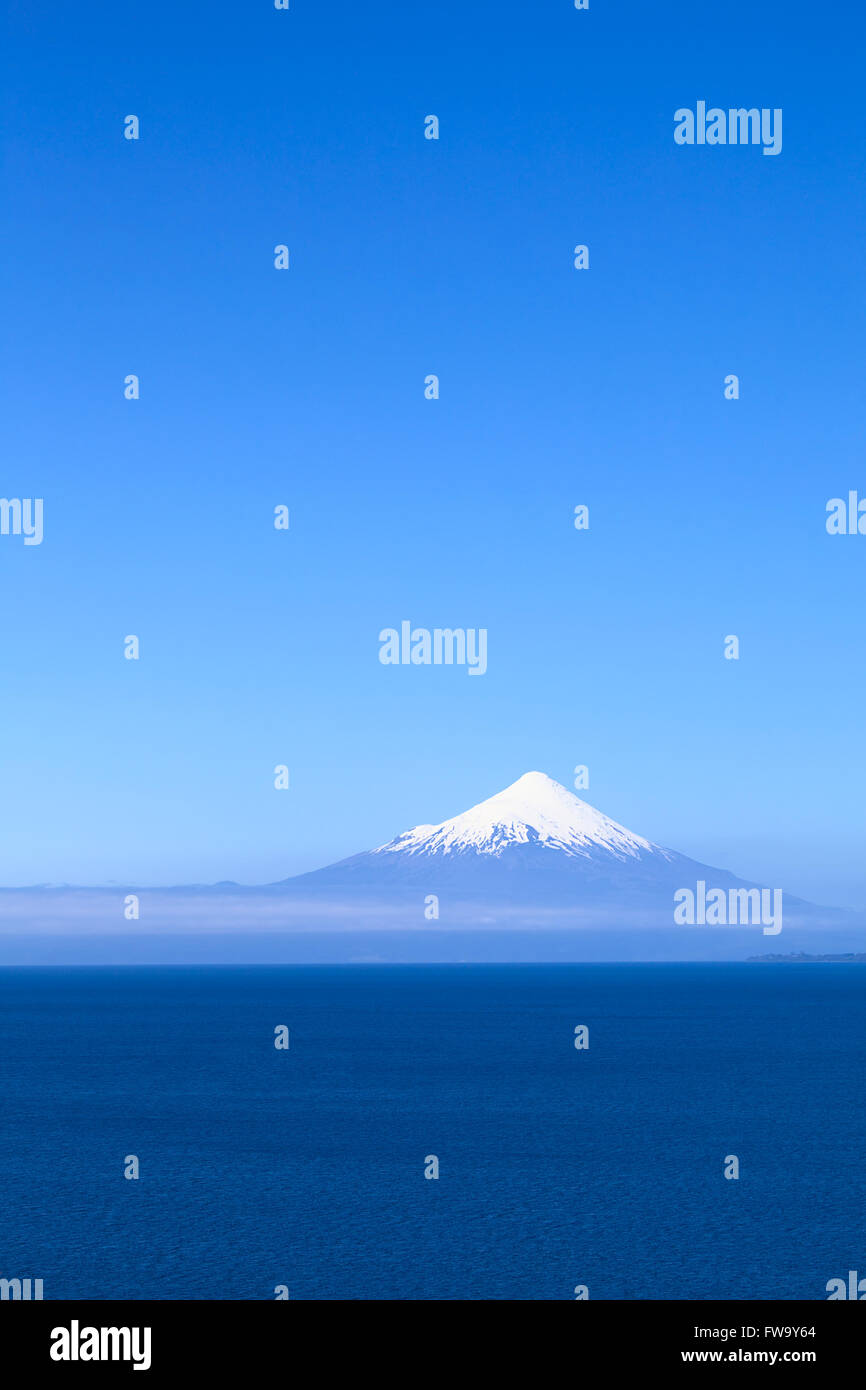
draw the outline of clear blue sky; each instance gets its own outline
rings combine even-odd
[[[464,809],[535,767],[570,785],[575,763],[590,766],[589,800],[642,835],[823,903],[864,907],[864,537],[828,538],[824,504],[854,487],[864,492],[864,234],[862,12],[855,4],[592,2],[586,14],[559,3],[293,3],[288,13],[248,3],[10,5],[4,46],[3,497],[45,497],[44,544],[0,536],[3,605],[0,883],[267,881],[317,866]],[[487,628],[489,672],[380,666],[378,632],[406,618],[416,625]],[[784,109],[784,149],[676,147],[673,112],[697,101]],[[590,272],[572,269],[574,244],[590,244]],[[275,504],[291,507],[291,531],[273,531]],[[573,530],[575,504],[590,505],[590,532]],[[141,661],[123,660],[123,637],[140,636]],[[141,400],[122,399],[126,374],[141,376]],[[722,659],[727,633],[741,637],[740,662]],[[274,245],[291,247],[290,271],[273,270]],[[275,764],[290,766],[291,790],[273,790]],[[141,140],[122,139],[126,114],[141,117]],[[723,400],[727,373],[740,375],[741,400]],[[441,400],[424,400],[426,374],[441,376]],[[439,142],[422,138],[428,113],[442,122]]]

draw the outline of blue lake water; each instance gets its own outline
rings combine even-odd
[[[0,970],[0,1276],[43,1278],[46,1298],[270,1299],[283,1283],[293,1299],[570,1299],[583,1283],[593,1299],[826,1298],[826,1280],[866,1265],[866,967],[838,965],[289,966]],[[290,1027],[290,1050],[274,1048],[274,1028]],[[589,1050],[574,1049],[574,1028],[589,1026]],[[122,1176],[127,1154],[141,1162],[138,1181]],[[722,1176],[727,1155],[740,1158],[739,1180]],[[439,1157],[439,1180],[424,1179],[426,1156]]]

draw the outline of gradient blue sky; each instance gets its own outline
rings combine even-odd
[[[4,134],[3,496],[45,497],[45,543],[0,537],[3,604],[0,883],[268,881],[323,864],[464,809],[535,767],[570,785],[575,763],[590,765],[588,800],[638,832],[703,860],[823,902],[864,907],[864,537],[828,538],[825,501],[865,485],[862,9],[852,4],[660,4],[593,0],[586,14],[566,3],[294,3],[288,14],[249,2],[6,7]],[[380,666],[378,632],[407,618],[416,625],[488,628],[489,672]],[[676,147],[672,113],[696,103],[784,108],[784,150]],[[571,515],[576,502],[591,506],[591,531],[575,533]],[[572,269],[574,243],[590,244],[591,271]],[[274,504],[290,505],[291,531],[272,530]],[[291,767],[291,791],[273,790],[274,764]],[[125,634],[141,636],[141,661],[123,660]],[[128,112],[143,122],[138,144],[121,138]],[[291,246],[291,271],[273,270],[273,247]],[[725,634],[740,635],[740,662],[722,659]],[[128,372],[141,375],[141,401],[122,399]],[[722,399],[726,373],[740,374],[741,400]],[[441,376],[441,400],[422,397],[428,372]],[[441,119],[439,143],[422,139],[429,112]]]

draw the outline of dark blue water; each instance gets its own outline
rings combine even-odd
[[[587,1284],[591,1298],[826,1298],[826,1280],[866,1266],[866,967],[837,965],[520,966],[158,968],[0,971],[0,1275],[44,1278],[46,1298],[268,1299],[285,1283],[292,1299],[571,1299],[576,1284]],[[290,1051],[274,1050],[274,1027],[291,1028]],[[589,1051],[572,1046],[576,1024],[590,1026]],[[140,1158],[140,1180],[123,1179],[124,1158]],[[724,1159],[739,1156],[740,1180],[724,1180]],[[439,1157],[439,1181],[423,1178],[425,1156]]]

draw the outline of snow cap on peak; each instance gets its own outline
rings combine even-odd
[[[548,776],[538,771],[529,771],[500,792],[457,816],[438,825],[420,825],[382,846],[378,852],[424,855],[472,851],[499,856],[509,844],[536,842],[544,847],[583,857],[605,852],[619,859],[660,852],[658,847],[610,819]]]

